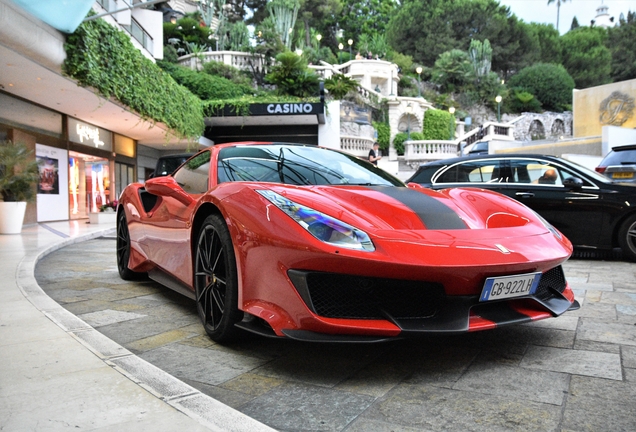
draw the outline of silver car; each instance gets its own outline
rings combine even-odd
[[[608,153],[595,170],[615,182],[621,182],[636,183],[636,144],[615,147]]]

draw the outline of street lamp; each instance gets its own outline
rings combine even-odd
[[[421,79],[422,67],[417,66],[419,67],[416,68],[416,72],[418,75],[418,97],[421,97]]]
[[[317,34],[319,35],[316,35],[316,38],[318,41],[319,44],[322,38],[322,35],[321,34]]]
[[[502,99],[502,96],[498,95],[497,95],[495,99],[495,100],[497,103],[497,118],[498,122],[501,122],[501,118],[500,107]]]
[[[406,107],[407,119],[407,140],[410,140],[410,121],[411,123],[410,117],[413,111],[413,108],[411,103],[408,103]]]
[[[296,55],[301,56],[302,56],[303,52],[303,50],[299,48],[298,47],[295,51]]]
[[[341,53],[341,52],[344,47],[345,46],[341,43],[338,44],[339,51],[338,60],[340,64],[342,62]]]
[[[352,47],[353,41],[352,39],[348,39],[349,50],[350,54],[350,60],[352,60]]]
[[[455,120],[454,115],[455,111],[455,107],[451,106],[450,108],[449,106],[449,113],[451,114],[450,125],[450,135],[449,140],[453,140],[454,132],[454,128]]]

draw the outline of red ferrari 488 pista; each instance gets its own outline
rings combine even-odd
[[[121,277],[128,280],[143,274],[195,300],[205,331],[216,341],[230,340],[245,330],[264,335],[316,341],[376,341],[425,333],[460,333],[554,317],[578,306],[560,265],[571,256],[572,244],[532,210],[503,195],[478,189],[460,188],[435,191],[413,184],[407,185],[370,163],[342,152],[313,146],[279,143],[237,143],[217,145],[199,152],[169,176],[150,179],[144,184],[130,184],[122,193],[118,204],[117,259]]]

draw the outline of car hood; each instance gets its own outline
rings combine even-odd
[[[357,227],[381,236],[384,231],[391,231],[390,236],[395,237],[397,231],[413,232],[424,231],[481,230],[508,228],[524,229],[529,234],[542,234],[548,231],[545,225],[532,210],[518,202],[495,192],[470,188],[457,188],[438,191],[420,187],[360,186],[326,186],[298,187],[282,185],[268,188],[291,200],[327,214]]]

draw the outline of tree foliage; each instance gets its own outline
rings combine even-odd
[[[343,74],[335,74],[330,78],[326,79],[324,82],[325,88],[329,93],[330,97],[337,100],[341,100],[350,92],[354,90],[358,87],[358,83],[356,80],[346,76]]]
[[[544,109],[552,111],[562,111],[570,107],[572,103],[572,92],[574,88],[574,81],[563,66],[544,63],[538,63],[538,64],[522,69],[519,73],[511,77],[508,84],[510,88],[512,88],[529,93],[535,96],[542,105]]]
[[[300,97],[315,96],[318,92],[318,76],[312,71],[308,70],[307,65],[301,57],[292,52],[283,52],[276,57],[277,63],[272,67],[271,71],[266,77],[267,81],[277,86],[279,92]]]
[[[379,144],[380,149],[385,150],[389,149],[390,145],[390,124],[383,122],[373,122],[373,126],[377,133],[377,141]]]
[[[612,80],[610,76],[612,64],[611,52],[605,45],[608,35],[607,29],[595,27],[580,27],[572,30],[561,37],[563,49],[563,65],[574,80],[577,88],[581,89],[608,83]]]
[[[443,0],[405,0],[402,7],[392,16],[387,32],[388,43],[396,50],[412,56],[415,61],[431,67],[441,53],[454,49],[467,50],[472,39],[482,41],[486,39],[493,41],[492,69],[505,76],[534,61],[538,48],[538,42],[533,37],[526,24],[518,20],[506,6],[502,6],[495,0],[458,0],[451,2]]]
[[[468,54],[462,50],[454,49],[440,55],[433,68],[432,73],[432,81],[440,86],[443,92],[452,92],[470,82],[474,75],[471,62]]]
[[[612,57],[611,68],[611,78],[615,81],[622,81],[636,78],[636,12],[629,11],[626,19],[620,19],[618,25],[609,29],[609,32],[607,44],[611,52]]]
[[[538,46],[538,50],[537,60],[544,63],[548,63],[561,64],[562,58],[562,48],[560,39],[560,35],[556,28],[550,24],[534,23],[529,23],[528,28],[533,38],[537,41]]]

